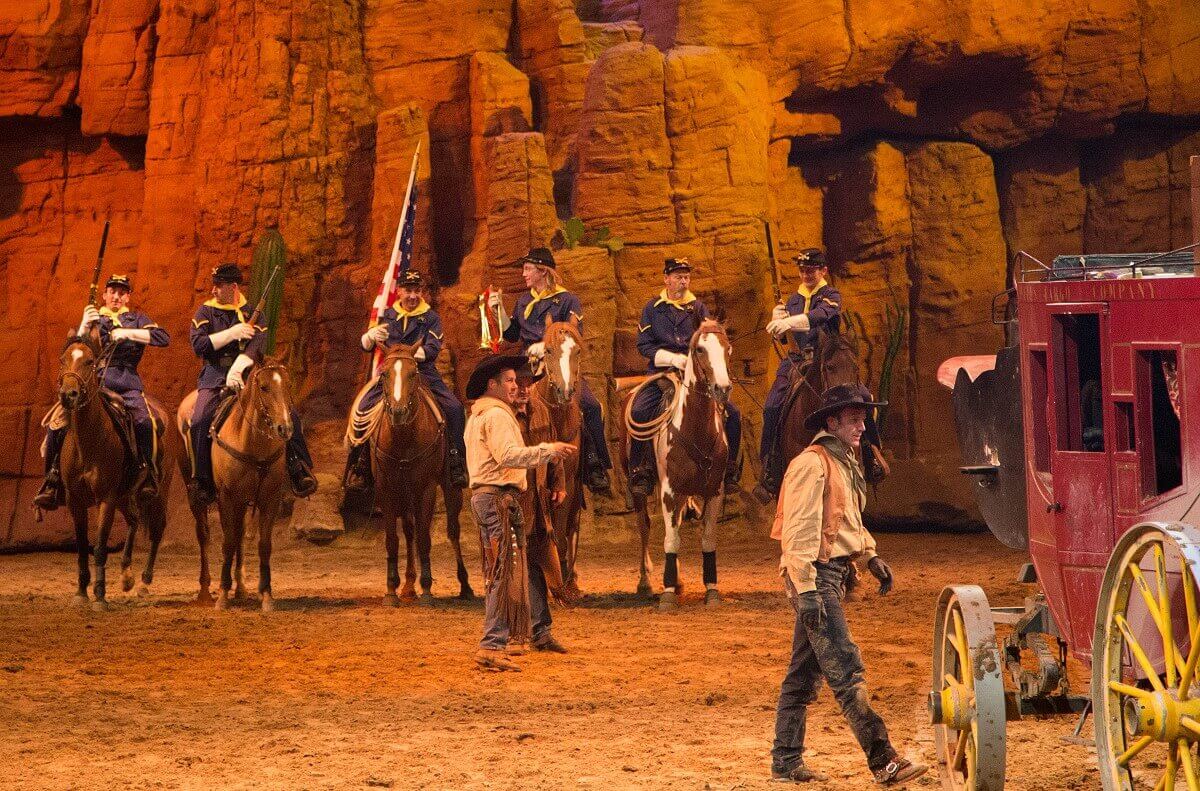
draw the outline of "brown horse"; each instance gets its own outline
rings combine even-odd
[[[421,604],[432,604],[431,532],[437,489],[442,486],[446,507],[448,537],[455,551],[461,599],[472,599],[473,595],[461,550],[459,514],[462,506],[462,489],[449,485],[444,467],[447,438],[445,421],[438,411],[433,396],[419,373],[415,352],[421,346],[417,344],[390,346],[379,375],[383,392],[382,415],[375,421],[370,433],[371,463],[375,486],[375,504],[381,510],[386,534],[387,568],[387,593],[384,603],[395,607],[401,598],[415,599],[414,538],[420,563]],[[397,519],[403,520],[407,557],[405,581],[399,597],[395,594],[399,584]]]
[[[580,517],[583,505],[583,492],[581,472],[582,414],[580,403],[580,359],[583,347],[578,320],[572,315],[570,322],[553,322],[548,315],[546,329],[543,339],[545,350],[543,361],[546,376],[534,386],[533,397],[549,411],[552,433],[551,440],[573,444],[579,452],[562,461],[566,498],[553,505],[550,513],[554,538],[561,564],[564,597],[570,602],[580,596],[575,569],[578,547]]]
[[[122,513],[129,527],[122,557],[123,591],[133,589],[132,552],[140,516],[144,518],[150,533],[150,549],[138,594],[145,595],[152,580],[155,561],[166,523],[166,502],[170,481],[169,449],[161,450],[163,474],[155,496],[133,491],[139,482],[130,478],[127,469],[134,461],[134,452],[122,439],[102,400],[106,397],[99,384],[98,362],[102,354],[93,338],[70,335],[61,355],[57,397],[67,424],[60,459],[67,506],[74,524],[78,557],[78,588],[74,600],[78,605],[88,602],[89,569],[88,510],[98,506],[98,534],[94,549],[95,578],[93,608],[107,610],[105,573],[110,531],[117,511]],[[159,404],[147,399],[150,414],[161,423],[165,414]]]
[[[843,384],[861,384],[857,345],[851,335],[823,330],[820,334],[812,361],[803,372],[803,379],[799,365],[793,369],[794,380],[791,387],[796,393],[780,418],[780,450],[783,469],[812,442],[816,432],[804,428],[804,419],[819,406],[822,393],[828,388]],[[876,483],[886,476],[888,469],[881,455],[874,451],[881,445],[872,419],[863,440],[863,457],[865,477],[870,483]]]
[[[272,530],[288,485],[284,456],[285,444],[295,429],[291,417],[290,378],[285,367],[274,362],[254,366],[217,434],[212,447],[213,473],[223,537],[223,559],[217,609],[227,608],[236,568],[237,585],[235,599],[244,595],[242,568],[243,545],[247,529],[247,511],[257,532],[260,570],[259,585],[262,611],[274,610],[270,563],[272,548]],[[208,507],[190,499],[200,551],[199,601],[211,601],[208,556],[209,532],[207,518]],[[193,390],[182,402],[177,413],[177,425],[181,436],[186,438],[196,395]],[[190,465],[185,460],[181,464],[186,480],[191,478]]]
[[[724,429],[724,414],[732,386],[728,365],[731,347],[725,328],[715,320],[705,320],[691,337],[686,366],[676,387],[671,407],[651,426],[630,428],[630,409],[635,392],[626,398],[624,429],[652,438],[657,466],[660,505],[665,528],[664,592],[659,601],[660,609],[668,610],[677,607],[679,584],[675,564],[680,542],[680,525],[689,515],[698,516],[702,523],[702,549],[705,555],[706,604],[716,604],[720,598],[716,588],[715,552],[716,548],[716,526],[723,500],[723,483],[729,448]],[[649,579],[653,567],[648,548],[650,521],[644,497],[633,495],[634,506],[638,516],[642,552],[638,594],[648,594],[651,589]],[[628,475],[628,445],[622,442],[622,461]],[[655,386],[652,380],[643,386]]]

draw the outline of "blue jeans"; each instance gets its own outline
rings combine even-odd
[[[849,558],[842,557],[815,563],[817,592],[825,606],[825,618],[819,630],[809,631],[796,617],[791,661],[782,685],[778,706],[772,757],[772,770],[780,772],[789,770],[801,762],[804,747],[807,707],[815,701],[823,679],[827,681],[849,725],[866,756],[869,768],[873,771],[883,768],[898,755],[891,745],[883,719],[871,708],[865,686],[865,673],[861,655],[849,632],[842,605],[846,581],[852,570]]]

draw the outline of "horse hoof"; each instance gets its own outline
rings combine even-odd
[[[640,581],[635,592],[638,596],[649,597],[652,593],[652,587],[648,581]]]
[[[213,603],[214,599],[210,592],[206,590],[199,592],[196,599],[197,603],[208,605]]]
[[[89,599],[86,594],[77,594],[72,597],[72,605],[78,607],[84,607],[88,605]]]
[[[134,588],[135,582],[135,577],[131,569],[125,569],[122,573],[122,588],[123,592],[129,592]]]
[[[150,591],[149,586],[145,583],[139,583],[136,588],[135,595],[140,598],[144,598],[150,596]]]
[[[228,595],[224,592],[218,596],[215,602],[215,609],[219,611],[227,610],[228,606]]]
[[[475,594],[472,588],[468,587],[465,587],[460,590],[459,599],[465,601],[473,601],[475,598]]]
[[[712,607],[721,604],[721,595],[717,589],[709,589],[706,590],[704,602],[706,606]]]
[[[112,607],[107,600],[101,598],[91,602],[91,609],[96,612],[105,612],[110,611]]]
[[[273,598],[270,593],[262,593],[261,608],[263,612],[270,612],[274,611],[275,607]]]
[[[399,597],[393,593],[389,593],[383,597],[382,604],[387,607],[399,607],[400,603]]]
[[[245,588],[238,586],[235,590],[233,594],[233,600],[242,600],[246,598],[246,592]]]
[[[418,604],[421,606],[428,607],[432,606],[434,602],[434,598],[430,592],[422,592],[418,599]]]
[[[400,594],[400,599],[405,602],[412,602],[416,600],[416,596],[415,591],[411,590],[402,590]]]
[[[672,591],[665,591],[659,596],[658,607],[658,612],[673,612],[679,609],[678,598],[677,594]]]

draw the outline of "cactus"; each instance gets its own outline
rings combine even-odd
[[[286,249],[283,237],[276,228],[271,228],[263,234],[255,248],[251,271],[249,304],[253,305],[257,303],[273,269],[277,266],[281,269],[271,287],[271,292],[266,300],[262,317],[268,328],[268,333],[264,353],[268,355],[274,353],[277,328],[279,324],[284,284],[286,277]]]

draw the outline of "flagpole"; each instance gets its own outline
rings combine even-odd
[[[396,276],[396,267],[401,253],[401,242],[410,209],[410,200],[415,183],[418,168],[421,143],[419,140],[413,157],[400,218],[392,248],[389,263],[383,277],[380,288],[371,310],[368,329],[374,327],[379,317],[388,306],[388,299],[391,294]],[[377,346],[374,353],[371,372],[373,377],[377,375],[382,362],[383,350]]]

